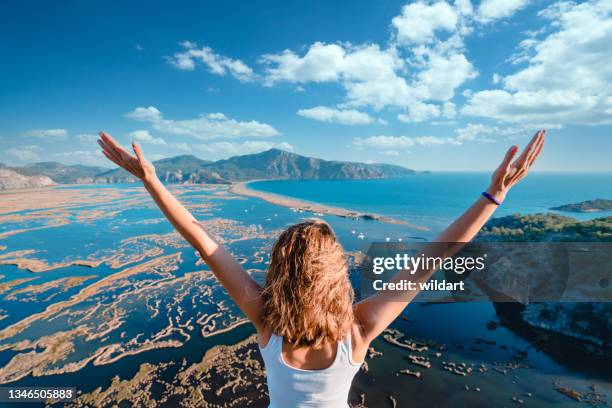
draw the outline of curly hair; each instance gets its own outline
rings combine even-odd
[[[354,320],[353,309],[354,293],[349,279],[345,254],[330,225],[321,220],[312,219],[291,226],[280,235],[272,250],[270,262],[263,291],[265,324],[269,326],[274,334],[283,336],[288,343],[298,345],[318,346],[327,341],[332,342],[340,341],[349,331]]]

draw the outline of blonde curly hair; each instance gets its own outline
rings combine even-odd
[[[354,320],[353,309],[354,292],[349,280],[345,254],[330,225],[321,220],[312,219],[291,226],[280,235],[272,250],[270,262],[263,291],[265,324],[276,334],[284,337],[287,342],[293,345],[301,345],[318,346],[327,341],[338,342],[347,335]]]

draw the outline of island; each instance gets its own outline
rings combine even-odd
[[[608,211],[612,211],[612,200],[604,199],[598,198],[600,199],[589,200],[577,203],[563,205],[555,207],[551,207],[551,210],[567,212],[573,212],[584,213],[591,212]]]

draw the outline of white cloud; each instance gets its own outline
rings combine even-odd
[[[441,113],[439,106],[433,104],[429,104],[417,101],[415,101],[408,106],[407,113],[400,114],[396,115],[399,121],[407,123],[416,122],[422,122],[434,118],[439,117]]]
[[[136,130],[127,134],[128,137],[134,140],[149,144],[156,145],[167,145],[167,143],[164,139],[156,137],[150,134],[148,130]]]
[[[447,144],[457,144],[450,138],[443,138],[431,136],[410,137],[406,136],[382,136],[373,136],[366,138],[357,138],[353,139],[353,145],[360,147],[366,147],[384,150],[395,149],[405,149],[417,146],[431,146]]]
[[[457,13],[449,4],[444,1],[439,1],[432,4],[428,4],[422,1],[418,1],[404,6],[402,10],[402,14],[392,19],[392,25],[397,31],[397,40],[403,43],[414,44],[421,44],[434,40],[434,35],[436,31],[441,31],[452,32],[457,25],[458,19]]]
[[[158,109],[153,106],[147,107],[138,107],[132,111],[125,114],[126,117],[132,119],[140,121],[149,122],[153,122],[158,121],[162,119],[162,114]]]
[[[343,63],[346,53],[342,46],[335,44],[326,44],[317,42],[310,46],[304,57],[300,57],[290,50],[285,50],[279,54],[265,54],[260,58],[261,62],[267,65],[265,72],[265,84],[270,86],[278,82],[290,82],[294,83],[307,82],[328,82],[338,80],[343,71]]]
[[[505,18],[512,16],[515,12],[524,7],[529,3],[529,0],[484,0],[479,4],[477,19],[481,22],[488,23],[498,19]]]
[[[319,121],[344,124],[349,125],[356,125],[369,124],[374,122],[374,120],[369,114],[353,109],[339,109],[322,106],[318,106],[310,109],[302,109],[298,110],[297,114],[303,117]]]
[[[24,135],[26,136],[42,138],[64,138],[68,135],[68,131],[65,129],[33,129],[25,132]]]
[[[201,115],[195,119],[177,120],[165,119],[160,111],[152,105],[147,108],[139,107],[133,111],[126,114],[126,117],[150,123],[153,129],[159,132],[164,133],[194,137],[200,139],[229,138],[245,137],[246,136],[265,137],[276,136],[280,134],[275,128],[270,125],[255,121],[241,122],[227,117],[221,113],[212,113],[205,115]]]
[[[379,152],[379,154],[389,156],[395,157],[400,156],[400,152],[399,152],[396,150],[387,150]]]
[[[473,66],[462,53],[453,53],[449,55],[442,55],[432,51],[429,57],[427,64],[427,68],[418,74],[418,87],[424,87],[425,99],[445,101],[451,99],[454,95],[455,89],[465,82],[476,77],[477,74]]]
[[[423,136],[414,137],[404,136],[387,136],[383,135],[364,138],[353,138],[353,145],[358,148],[367,148],[377,150],[380,154],[391,155],[395,155],[399,151],[408,149],[419,146],[430,146],[451,145],[458,146],[468,141],[473,142],[492,142],[495,136],[504,136],[509,138],[524,134],[526,129],[518,127],[512,128],[502,128],[470,123],[463,128],[455,129],[455,136],[451,137]]]
[[[453,119],[456,115],[456,107],[454,103],[450,102],[445,102],[442,106],[415,101],[408,106],[407,113],[398,114],[397,117],[399,121],[409,123],[422,122],[441,117],[447,119]]]
[[[5,150],[5,154],[21,163],[36,162],[41,160],[40,156],[38,152],[41,149],[37,146],[22,146],[24,147],[12,148]]]
[[[565,2],[561,5],[555,5],[539,14],[544,18],[551,19],[550,26],[553,30],[541,40],[528,43],[531,54],[526,57],[527,66],[513,74],[505,76],[502,81],[503,89],[486,90],[473,93],[462,111],[465,115],[481,116],[508,122],[554,125],[573,124],[598,125],[612,123],[612,65],[610,61],[610,45],[612,41],[612,4],[607,0],[573,4]]]
[[[68,164],[76,164],[93,165],[104,166],[108,167],[110,163],[103,155],[100,150],[77,150],[73,151],[65,151],[52,154],[54,157],[63,163]]]
[[[469,123],[465,127],[461,128],[455,130],[456,135],[456,139],[458,142],[471,141],[490,142],[494,141],[493,137],[506,133],[497,127],[488,126],[483,124],[479,124]]]
[[[456,115],[456,105],[452,102],[445,102],[442,108],[442,112],[441,112],[443,117],[449,119],[453,119]]]
[[[78,134],[74,137],[80,142],[85,143],[95,143],[98,138],[98,135],[94,134],[89,134],[84,133],[80,134]]]
[[[197,44],[189,41],[184,41],[179,44],[185,49],[181,52],[177,52],[171,57],[167,58],[168,62],[177,68],[183,70],[194,70],[198,61],[207,66],[210,72],[217,75],[223,75],[230,74],[239,80],[245,82],[250,81],[254,79],[254,73],[252,69],[242,61],[238,59],[232,59],[228,57],[217,54],[209,47],[205,46],[197,49]]]
[[[476,73],[472,65],[463,54],[457,52],[460,42],[455,38],[432,48],[427,47],[420,49],[411,64],[418,69],[417,75],[405,76],[408,67],[396,48],[381,49],[377,44],[370,44],[355,46],[348,44],[326,44],[318,42],[311,45],[302,57],[287,49],[280,54],[263,56],[262,60],[265,65],[265,84],[271,86],[280,82],[298,83],[315,82],[340,82],[346,91],[344,107],[371,107],[377,111],[388,106],[406,108],[421,101],[430,100],[446,101],[452,98],[456,89],[466,81],[475,77]]]
[[[404,78],[398,76],[396,72],[402,70],[405,66],[404,62],[393,49],[382,50],[377,44],[369,44],[358,46],[353,46],[349,44],[327,44],[316,42],[310,46],[302,57],[288,50],[276,55],[267,54],[262,57],[262,62],[266,65],[264,82],[268,87],[280,82],[298,83],[315,82],[341,82],[347,93],[347,103],[354,106],[372,106],[376,109],[381,109],[388,105],[403,105],[414,98]]]
[[[256,153],[275,148],[291,151],[293,150],[293,146],[285,142],[278,143],[274,143],[266,141],[246,141],[241,143],[231,142],[216,142],[198,145],[194,147],[201,152],[216,155],[230,156]]]

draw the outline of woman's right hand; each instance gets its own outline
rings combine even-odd
[[[513,146],[508,150],[504,159],[500,165],[492,175],[491,184],[487,192],[498,200],[503,201],[509,189],[525,177],[540,154],[544,145],[546,134],[546,130],[538,130],[517,160],[513,160],[518,151],[518,146]]]
[[[144,156],[138,144],[133,141],[132,146],[136,157],[127,151],[107,133],[103,131],[99,133],[100,137],[98,143],[102,149],[102,153],[110,160],[119,166],[123,168],[144,182],[152,182],[156,177],[155,168]]]

